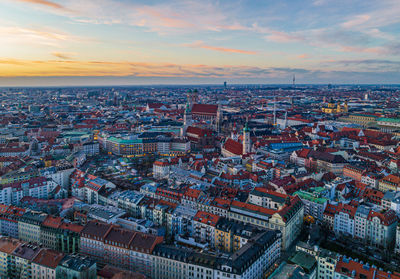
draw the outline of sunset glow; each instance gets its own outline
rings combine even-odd
[[[154,1],[110,0],[2,0],[0,4],[0,34],[1,38],[0,53],[0,85],[13,85],[17,79],[19,84],[22,77],[37,77],[41,84],[46,84],[46,77],[58,77],[61,85],[63,77],[98,77],[90,80],[87,84],[102,84],[101,77],[154,77],[173,78],[177,83],[184,82],[198,83],[219,82],[227,79],[232,83],[256,82],[261,83],[289,83],[294,73],[300,83],[397,83],[400,79],[400,6],[397,0],[367,1],[321,0],[305,1]],[[128,84],[133,80],[119,79],[116,83]],[[26,85],[35,85],[35,79],[31,78]],[[139,79],[132,82],[147,83],[146,80]]]

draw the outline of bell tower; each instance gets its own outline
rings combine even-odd
[[[247,154],[251,152],[251,144],[250,133],[250,129],[248,128],[248,124],[247,121],[243,130],[243,155]]]

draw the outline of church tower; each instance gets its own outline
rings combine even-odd
[[[220,132],[222,120],[222,114],[221,105],[218,105],[218,108],[215,122],[216,126],[215,128],[218,133]]]
[[[247,121],[243,130],[243,155],[247,154],[251,152],[251,144],[250,133],[250,129],[248,128],[248,124]]]
[[[339,101],[337,104],[337,110],[336,108],[337,113],[341,113],[341,106]]]
[[[236,122],[235,122],[233,127],[233,131],[231,133],[231,139],[235,140],[236,142],[238,139],[237,130],[236,126]]]
[[[182,137],[186,135],[186,131],[189,125],[190,126],[192,122],[191,112],[190,109],[190,105],[188,102],[184,113],[184,121],[183,126],[181,130],[181,135]]]

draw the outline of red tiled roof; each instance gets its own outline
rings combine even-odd
[[[224,147],[224,149],[236,155],[242,155],[243,153],[243,145],[240,143],[230,138],[225,142]]]
[[[218,105],[206,104],[194,104],[191,111],[192,111],[192,114],[207,114],[216,115],[218,110]]]
[[[369,279],[373,279],[376,271],[377,270],[371,267],[369,268],[364,268],[362,263],[356,262],[352,260],[347,260],[342,257],[337,263],[336,265],[335,272],[347,276],[345,277],[349,277],[357,279],[365,278]],[[365,277],[361,276],[362,273]]]
[[[53,228],[59,228],[61,226],[62,222],[62,218],[60,217],[54,217],[50,215],[48,215],[46,219],[43,221],[42,225],[45,226]]]
[[[368,216],[368,220],[372,220],[372,218],[377,217],[378,217],[383,225],[388,226],[392,224],[398,220],[398,219],[394,211],[392,210],[387,210],[387,211],[383,213],[374,211],[371,210]]]
[[[213,206],[225,209],[228,209],[231,203],[231,200],[224,199],[220,198],[215,198],[211,203]]]
[[[332,217],[336,214],[338,207],[336,205],[330,204],[328,203],[326,206],[324,213],[324,215],[327,215]]]
[[[298,151],[296,151],[297,156],[301,158],[307,158],[308,153],[310,152],[310,149],[302,149]]]
[[[381,180],[385,182],[390,182],[394,184],[399,185],[400,183],[400,177],[396,175],[391,174],[387,176],[386,176]]]
[[[266,193],[270,195],[277,196],[275,197],[280,197],[285,199],[289,196],[275,191],[270,190],[266,188],[260,187],[255,187],[254,190],[261,192]]]
[[[199,222],[210,225],[215,227],[220,217],[220,216],[206,212],[202,211],[198,211],[195,216],[193,220]]]
[[[211,130],[199,128],[200,127],[189,126],[186,131],[187,134],[193,134],[199,137],[203,137],[208,135],[212,135],[212,131]]]
[[[198,198],[201,192],[200,190],[196,189],[188,188],[184,194],[184,196],[190,197],[193,198]]]
[[[55,269],[63,258],[64,254],[61,252],[56,251],[44,248],[40,250],[40,251],[37,255],[33,260],[33,262],[37,264]]]
[[[62,223],[60,227],[62,229],[72,231],[78,233],[80,233],[83,229],[84,227],[80,225],[76,224],[68,223]]]
[[[261,206],[251,204],[238,201],[232,201],[231,206],[233,206],[245,209],[252,211],[263,213],[271,216],[275,213],[277,212],[277,211],[267,208],[265,208]]]

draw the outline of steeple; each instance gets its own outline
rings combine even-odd
[[[193,92],[190,90],[188,90],[187,95],[187,103],[190,109],[192,108],[193,104]]]
[[[238,140],[237,130],[236,123],[235,121],[233,128],[233,130],[231,134],[231,138],[236,141]]]
[[[243,130],[245,132],[249,132],[250,130],[248,127],[248,122],[246,122]]]
[[[341,111],[340,101],[339,103],[338,101],[337,106],[337,113],[340,113]]]
[[[181,129],[181,135],[182,137],[186,135],[186,133],[187,127],[191,125],[192,120],[190,106],[189,101],[186,106],[186,108],[184,114],[184,120],[183,127]]]
[[[220,131],[222,119],[222,114],[221,105],[218,105],[217,113],[215,123],[216,128],[215,126],[217,132],[219,133]]]
[[[243,155],[247,154],[251,152],[251,143],[250,134],[250,130],[248,126],[248,122],[246,122],[246,123],[243,130]]]
[[[285,115],[283,129],[286,129],[287,127],[288,120],[287,117],[287,112],[286,110]]]

